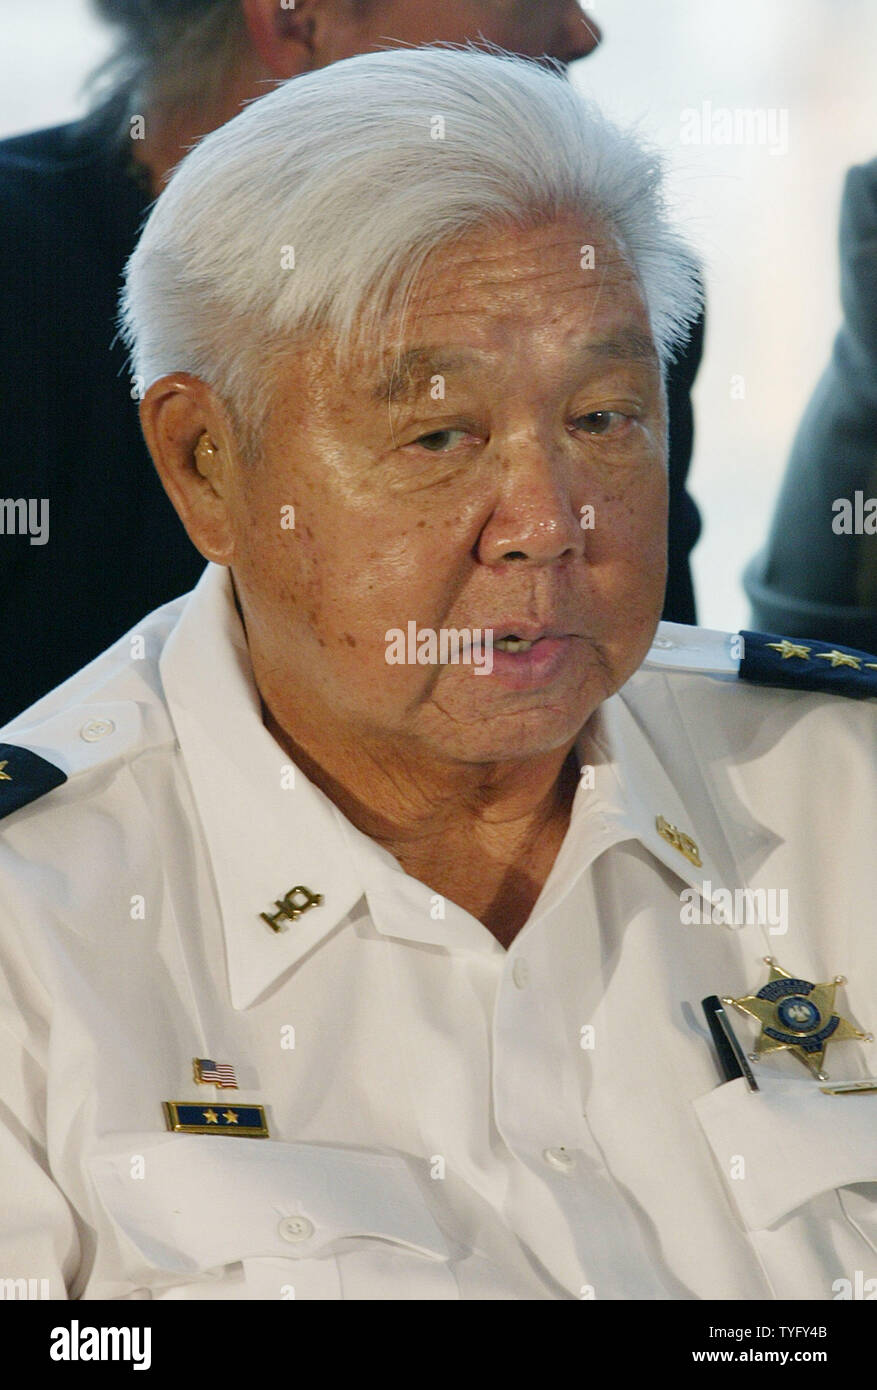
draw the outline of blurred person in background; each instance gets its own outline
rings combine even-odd
[[[0,143],[0,219],[5,276],[0,303],[0,436],[3,440],[3,493],[13,504],[0,549],[0,646],[9,654],[0,685],[0,725],[97,655],[147,611],[192,588],[204,568],[163,490],[142,439],[136,408],[143,384],[131,379],[114,329],[122,272],[148,208],[187,149],[276,83],[388,44],[484,41],[527,56],[547,56],[564,67],[592,52],[601,32],[573,0],[449,0],[438,7],[429,0],[298,0],[293,9],[276,0],[93,0],[93,8],[120,33],[117,51],[100,71],[110,87],[86,119]],[[697,621],[688,557],[701,529],[697,509],[684,488],[692,450],[691,388],[703,348],[702,314],[667,370],[669,421],[669,565],[663,617],[686,624]]]
[[[844,643],[861,651],[877,651],[877,158],[848,172],[843,193],[839,233],[841,294],[844,318],[828,365],[819,381],[798,428],[766,546],[748,565],[743,583],[752,605],[752,625],[763,630]]]

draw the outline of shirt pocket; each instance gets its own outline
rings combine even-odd
[[[863,1296],[858,1288],[877,1287],[877,1251],[874,1244],[874,1202],[877,1195],[877,1094],[830,1095],[821,1091],[819,1082],[772,1077],[759,1073],[759,1092],[751,1092],[741,1077],[694,1101],[694,1108],[724,1180],[731,1203],[743,1225],[775,1297],[785,1299],[828,1299]]]
[[[770,1227],[823,1193],[853,1185],[877,1183],[877,1094],[830,1095],[823,1092],[818,1081],[773,1078],[758,1074],[759,1092],[750,1091],[743,1077],[727,1083],[693,1101],[695,1112],[722,1174],[732,1202],[746,1228],[751,1231]]]
[[[86,1161],[104,1217],[111,1223],[116,1239],[100,1249],[85,1297],[115,1296],[107,1290],[150,1289],[154,1296],[251,1298],[456,1297],[456,1282],[449,1267],[450,1250],[404,1157],[360,1149],[243,1138],[169,1134],[108,1135]]]

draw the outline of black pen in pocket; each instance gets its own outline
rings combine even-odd
[[[735,1080],[741,1076],[745,1077],[750,1090],[755,1091],[759,1089],[746,1057],[734,1032],[719,996],[713,995],[702,1000],[702,1005],[726,1081]]]

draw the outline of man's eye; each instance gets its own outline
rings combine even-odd
[[[576,418],[574,426],[594,435],[601,435],[620,429],[630,417],[617,411],[595,411]]]
[[[446,429],[429,433],[417,438],[414,442],[428,451],[438,453],[446,451],[459,438],[465,437],[467,431],[460,429]]]

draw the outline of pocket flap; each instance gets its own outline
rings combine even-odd
[[[294,1144],[246,1138],[143,1133],[106,1136],[86,1162],[104,1208],[149,1264],[173,1272],[194,1273],[254,1257],[301,1259],[327,1255],[376,1239],[391,1242],[437,1260],[448,1259],[449,1251],[405,1158],[373,1151],[314,1144]]]
[[[857,1183],[877,1181],[877,1093],[834,1095],[823,1093],[817,1080],[767,1077],[760,1073],[757,1078],[760,1090],[752,1093],[743,1077],[727,1083],[693,1101],[695,1112],[714,1154],[731,1197],[748,1230],[769,1227],[822,1192]]]

